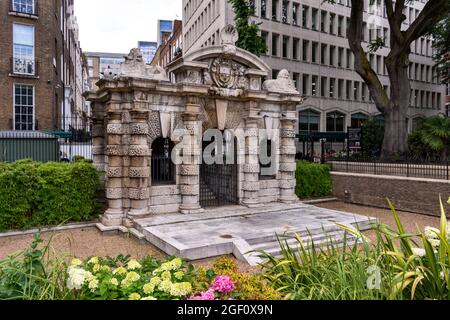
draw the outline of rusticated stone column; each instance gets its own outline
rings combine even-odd
[[[180,167],[180,191],[182,198],[182,202],[180,208],[180,213],[187,214],[199,213],[205,211],[200,207],[199,200],[200,189],[199,182],[199,169],[201,158],[201,136],[200,138],[202,132],[201,123],[198,119],[200,114],[200,105],[194,104],[187,104],[185,113],[183,115],[183,119],[185,126],[187,136],[183,138],[184,142],[183,149],[183,153],[182,157],[183,161]],[[189,141],[186,145],[184,141]]]
[[[259,158],[259,135],[258,124],[261,118],[258,114],[259,111],[255,102],[251,105],[249,115],[246,119],[245,138],[245,163],[243,168],[244,174],[244,179],[242,187],[243,193],[243,199],[242,204],[248,207],[256,207],[260,205],[259,192],[260,187],[259,184],[259,175],[260,171]]]
[[[105,156],[106,144],[105,113],[102,109],[103,104],[97,103],[92,103],[92,114],[93,112],[92,121],[92,141],[93,145],[92,150],[93,162],[96,167],[100,172],[105,173],[107,163],[106,162],[106,154]]]
[[[132,220],[149,214],[148,208],[150,193],[149,187],[150,171],[150,149],[148,143],[147,136],[149,131],[148,118],[148,112],[143,109],[139,109],[130,111],[131,117],[131,121],[129,126],[130,142],[128,153],[130,161],[130,165],[128,169],[128,175],[129,179],[128,184],[128,195],[130,202],[130,210],[128,214],[129,218]]]
[[[280,202],[287,203],[292,203],[298,201],[295,191],[296,182],[295,177],[296,166],[295,157],[296,152],[295,139],[295,127],[296,119],[291,117],[280,119],[281,123],[280,163],[280,177],[279,181],[280,193]]]
[[[124,152],[122,142],[122,138],[124,130],[121,120],[122,120],[122,113],[119,111],[110,111],[108,114],[107,126],[106,130],[107,134],[107,140],[106,153],[107,157],[106,180],[106,197],[108,204],[108,209],[105,213],[102,219],[102,223],[106,226],[122,226],[124,216],[123,203],[123,158]]]

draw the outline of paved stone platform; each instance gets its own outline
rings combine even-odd
[[[270,248],[268,244],[276,242],[278,235],[291,235],[298,234],[303,237],[307,238],[322,236],[329,233],[335,236],[341,229],[335,224],[341,224],[354,227],[363,230],[369,229],[372,223],[377,222],[373,218],[320,208],[302,203],[291,204],[293,205],[273,204],[251,209],[239,206],[225,207],[208,210],[201,214],[187,215],[176,214],[158,215],[145,219],[135,221],[138,230],[144,234],[146,240],[170,255],[178,255],[190,260],[203,259],[228,254],[233,254],[238,258],[246,261],[252,264],[256,264],[258,259],[256,255],[247,253],[260,248]]]

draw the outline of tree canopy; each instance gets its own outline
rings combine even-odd
[[[267,47],[263,39],[259,34],[259,25],[254,22],[250,22],[250,16],[254,14],[254,7],[249,4],[247,0],[228,0],[232,5],[235,15],[235,23],[239,38],[236,44],[238,47],[248,51],[258,56],[267,51]]]

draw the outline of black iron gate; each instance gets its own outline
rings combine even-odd
[[[238,189],[238,173],[237,156],[234,150],[234,159],[233,163],[227,163],[225,156],[224,159],[223,164],[208,164],[202,163],[200,167],[200,205],[203,207],[216,207],[234,204],[239,204]]]

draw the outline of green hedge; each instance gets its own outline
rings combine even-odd
[[[40,226],[53,226],[68,222],[77,222],[93,220],[99,215],[99,208],[96,199],[100,184],[99,174],[93,165],[86,162],[68,163],[38,163],[27,159],[10,164],[0,163],[0,231],[8,230],[23,229]]]
[[[332,181],[330,173],[330,168],[326,165],[312,163],[304,161],[297,162],[296,179],[296,194],[299,198],[304,199],[323,197],[331,195],[332,191]]]

